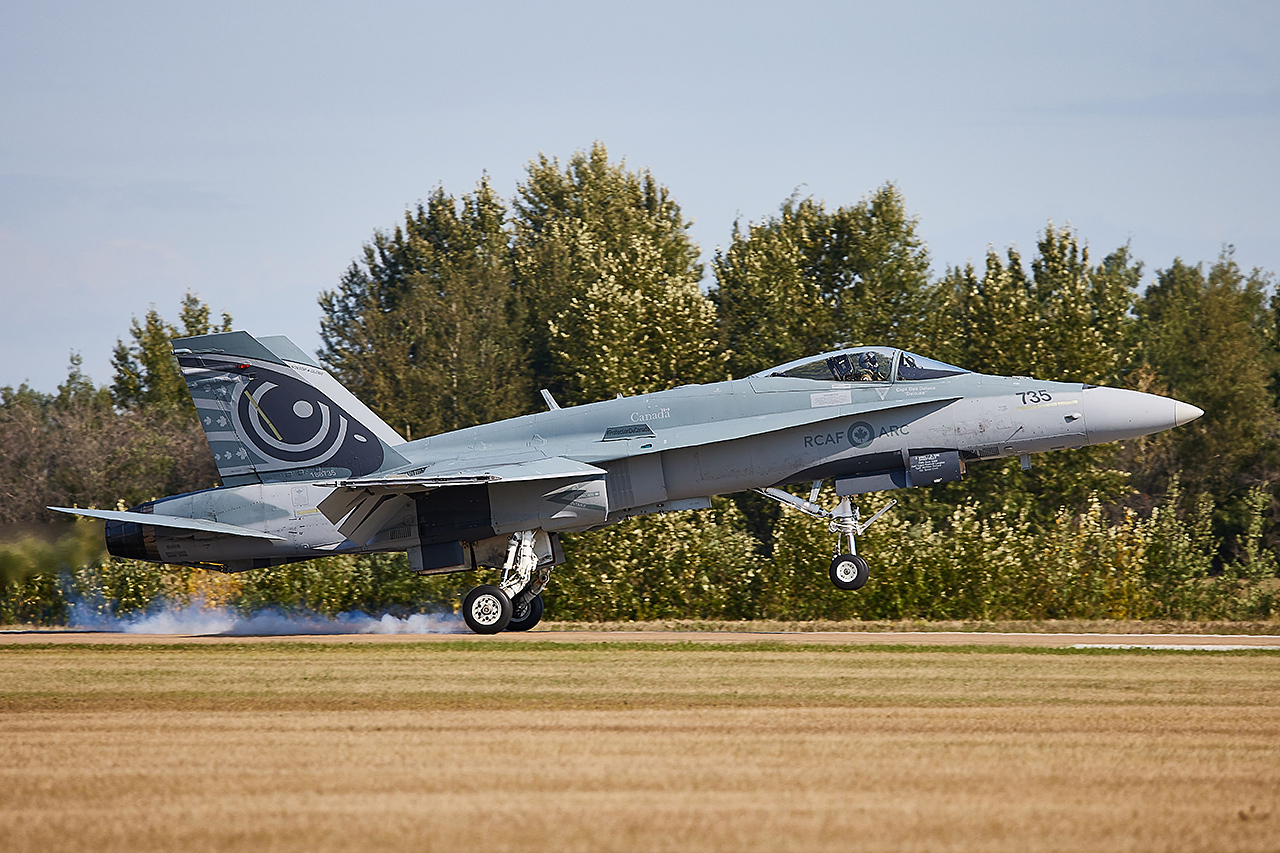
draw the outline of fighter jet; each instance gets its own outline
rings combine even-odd
[[[980,374],[898,349],[860,346],[803,358],[745,378],[561,408],[545,390],[546,411],[407,442],[290,340],[237,331],[175,339],[174,351],[217,464],[222,487],[142,503],[127,511],[50,508],[104,520],[108,551],[119,557],[237,572],[336,554],[406,551],[411,569],[422,576],[484,568],[499,570],[498,583],[475,586],[461,603],[464,620],[478,634],[528,630],[538,623],[553,567],[564,561],[558,535],[600,528],[636,516],[710,507],[711,496],[752,490],[825,522],[837,542],[828,572],[836,587],[855,591],[868,582],[869,564],[857,551],[856,538],[897,501],[890,501],[865,522],[853,499],[858,495],[960,480],[971,462],[1036,454],[1134,438],[1185,424],[1204,413],[1192,405],[1161,396],[1086,384]],[[829,510],[818,504],[820,486],[833,480],[839,503]],[[808,500],[782,489],[792,484],[811,484]]]

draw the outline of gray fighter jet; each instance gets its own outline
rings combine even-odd
[[[865,493],[960,480],[971,461],[1030,455],[1138,437],[1187,423],[1204,413],[1197,407],[1165,397],[1085,384],[983,375],[893,348],[858,347],[805,358],[741,379],[562,408],[544,391],[548,411],[406,442],[306,354],[283,336],[258,339],[240,331],[177,339],[173,347],[217,463],[222,487],[150,501],[123,512],[52,508],[105,520],[108,550],[115,556],[236,572],[334,554],[406,551],[412,571],[426,575],[486,567],[502,570],[497,584],[476,586],[463,600],[463,616],[473,631],[529,630],[542,618],[542,592],[562,555],[557,534],[598,528],[635,516],[710,507],[710,496],[753,490],[824,521],[837,541],[829,575],[838,588],[855,591],[868,581],[869,565],[857,552],[855,539],[896,501],[864,521],[851,498]],[[829,511],[817,503],[821,484],[833,479],[839,503]],[[813,484],[807,501],[779,488],[798,483]]]

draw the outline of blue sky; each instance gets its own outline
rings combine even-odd
[[[335,284],[376,228],[388,228],[437,186],[461,195],[486,172],[501,195],[512,196],[529,160],[540,152],[563,159],[599,140],[632,167],[650,169],[682,205],[707,260],[729,238],[734,220],[759,221],[797,190],[836,205],[853,203],[888,180],[899,184],[929,246],[936,273],[1014,244],[1028,256],[1047,221],[1074,225],[1098,257],[1128,240],[1151,274],[1175,258],[1211,262],[1228,242],[1243,267],[1280,268],[1280,3],[605,3],[89,3],[9,4],[0,16],[0,381],[51,390],[65,377],[69,353],[79,351],[93,380],[110,381],[110,350],[151,304],[171,319],[188,289],[253,333],[288,335],[310,352],[319,346],[317,295]]]

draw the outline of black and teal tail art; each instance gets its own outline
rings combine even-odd
[[[281,336],[257,339],[242,330],[175,339],[172,347],[194,403],[224,485],[242,485],[259,482],[357,478],[407,464],[394,448],[405,441],[290,340]]]

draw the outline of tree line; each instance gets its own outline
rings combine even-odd
[[[640,519],[565,539],[570,562],[558,569],[547,595],[550,618],[909,618],[1130,617],[1251,618],[1271,615],[1278,539],[1275,512],[1280,404],[1280,327],[1271,274],[1240,269],[1228,245],[1212,263],[1175,259],[1150,274],[1124,245],[1098,257],[1074,229],[1047,224],[1029,260],[1012,248],[932,276],[932,260],[901,192],[892,183],[834,209],[813,197],[791,197],[759,222],[740,223],[710,261],[711,287],[681,206],[648,170],[633,170],[597,144],[565,161],[538,156],[508,203],[483,179],[459,197],[439,188],[388,230],[377,230],[334,288],[321,292],[321,362],[407,439],[537,411],[545,387],[565,406],[739,376],[840,346],[895,345],[980,372],[1112,385],[1174,396],[1205,409],[1204,417],[1177,430],[1122,444],[1044,455],[1025,473],[1013,461],[974,464],[963,482],[894,493],[903,504],[867,535],[873,584],[853,597],[824,587],[831,542],[818,524],[748,494],[718,500],[710,511]],[[198,298],[189,294],[174,325],[152,309],[117,346],[112,385],[95,389],[75,364],[56,395],[0,388],[0,471],[6,496],[0,522],[38,521],[45,502],[109,505],[210,485],[216,477],[167,346],[169,337],[221,328]],[[297,606],[325,608],[447,603],[471,578],[381,583],[393,596],[354,592],[310,602],[293,580],[318,576],[315,565],[265,570],[260,579],[241,579],[238,594],[257,605],[277,594]],[[339,559],[330,576],[360,575],[360,560]],[[389,573],[398,558],[376,558]]]

